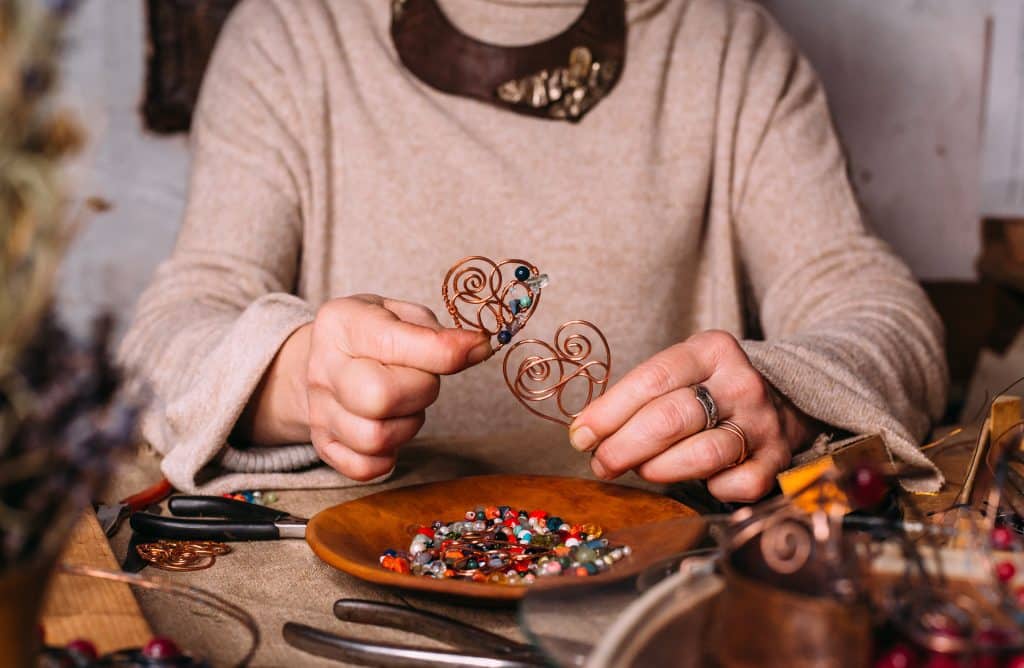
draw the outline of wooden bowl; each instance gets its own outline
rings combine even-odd
[[[409,528],[437,520],[452,521],[463,518],[465,512],[478,506],[505,505],[526,509],[543,509],[572,523],[592,522],[603,527],[610,542],[628,544],[634,553],[602,574],[588,577],[556,577],[559,586],[614,578],[637,571],[662,558],[693,547],[706,531],[694,510],[665,496],[630,487],[576,478],[527,475],[494,475],[470,477],[398,488],[377,493],[320,511],[309,522],[305,538],[315,554],[327,564],[364,580],[378,584],[447,595],[496,600],[520,600],[528,587],[416,576],[388,571],[379,565],[379,557],[386,548],[406,550],[411,540]],[[671,531],[657,531],[658,523],[668,521]],[[692,522],[678,521],[694,517]]]

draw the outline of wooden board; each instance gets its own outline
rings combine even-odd
[[[57,574],[50,586],[42,619],[46,643],[50,645],[62,645],[76,638],[88,638],[94,643],[101,654],[128,647],[141,647],[153,636],[129,585],[86,577]],[[62,556],[63,562],[119,571],[119,566],[93,512],[90,508],[76,527]]]

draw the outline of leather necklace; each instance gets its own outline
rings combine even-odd
[[[474,98],[513,111],[543,118],[578,121],[612,90],[624,65],[626,42],[625,0],[590,0],[577,20],[561,34],[534,44],[522,46],[500,46],[479,41],[461,32],[446,16],[435,0],[392,0],[391,35],[399,57],[405,67],[427,85],[446,93]]]

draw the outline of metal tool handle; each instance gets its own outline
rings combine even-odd
[[[249,521],[202,519],[186,519],[160,516],[147,513],[133,513],[130,519],[132,529],[148,537],[181,540],[206,540],[232,542],[260,540],[275,540],[280,538],[278,527],[271,521]]]
[[[532,647],[508,639],[504,637],[444,616],[399,605],[359,599],[340,599],[335,602],[333,610],[336,617],[342,621],[388,627],[413,633],[455,646],[481,650],[490,654],[517,654],[532,653]]]
[[[182,495],[172,497],[168,502],[168,508],[171,514],[180,517],[211,517],[230,518],[238,520],[254,520],[275,521],[289,515],[284,511],[238,500],[215,496],[196,496]]]
[[[545,665],[542,661],[468,654],[443,650],[433,650],[395,644],[369,642],[350,637],[337,635],[298,623],[286,622],[282,629],[283,637],[288,644],[308,653],[327,658],[353,664],[383,668],[427,668],[437,666],[449,668],[534,668]]]

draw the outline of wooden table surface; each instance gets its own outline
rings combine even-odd
[[[92,641],[102,653],[124,648],[144,646],[153,634],[129,585],[92,578],[58,573],[50,584],[42,622],[47,645],[63,645],[76,638],[86,638]],[[93,512],[90,508],[77,525],[62,556],[61,562],[118,571],[119,566]]]
[[[284,621],[295,620],[337,632],[359,629],[364,638],[410,643],[410,637],[374,628],[343,626],[329,613],[334,599],[347,596],[404,604],[445,614],[517,639],[522,639],[513,610],[481,608],[375,587],[327,567],[312,555],[304,541],[274,541],[267,543],[235,543],[234,552],[207,571],[170,574],[176,581],[213,591],[248,609],[256,618],[262,633],[261,649],[252,665],[341,665],[304,654],[284,644],[279,631]],[[137,600],[126,586],[61,575],[53,588],[45,622],[48,642],[63,642],[74,637],[90,636],[103,650],[144,644],[151,631],[139,611],[140,607],[158,633],[166,634],[220,664],[237,661],[241,630],[187,605],[149,592],[139,592]],[[564,430],[539,436],[513,439],[496,436],[488,444],[428,443],[409,448],[393,478],[384,484],[343,489],[281,492],[277,506],[307,517],[319,509],[381,489],[420,482],[508,470],[510,452],[516,455],[515,467],[522,472],[590,477],[587,460],[564,443]],[[929,452],[944,472],[949,484],[938,495],[913,495],[914,505],[926,513],[947,509],[960,488],[975,436],[966,432]],[[65,556],[69,561],[116,568],[116,561],[93,515],[84,519]],[[116,483],[108,496],[115,498],[144,488],[159,478],[158,459],[145,453]],[[119,557],[127,545],[127,526],[112,540]],[[623,482],[653,488],[631,475]]]

